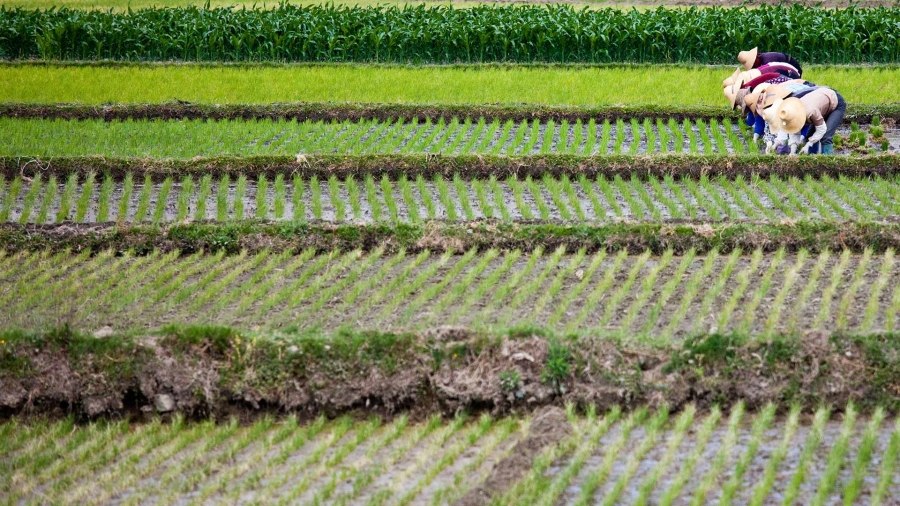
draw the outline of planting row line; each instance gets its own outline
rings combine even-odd
[[[541,154],[604,155],[673,154],[759,154],[758,144],[748,140],[749,130],[742,124],[734,124],[729,118],[704,120],[620,119],[598,123],[592,119],[584,123],[580,120],[543,123],[539,120],[517,122],[453,117],[449,121],[391,119],[386,121],[369,120],[335,122],[259,121],[228,120],[212,122],[194,120],[178,121],[79,121],[0,118],[0,156],[82,156],[99,155],[117,157],[189,158],[197,156],[331,154],[347,155],[429,153],[448,155],[470,154],[515,155]],[[877,152],[891,152],[898,148],[897,139],[889,140],[882,127],[872,127],[878,141],[871,141],[866,133],[855,134],[852,142],[838,141],[838,153],[869,152],[870,146]],[[849,137],[850,128],[839,132]]]
[[[273,180],[262,175],[254,180],[243,176],[167,178],[160,183],[128,173],[122,182],[90,172],[82,180],[75,174],[58,180],[53,174],[45,180],[39,173],[33,178],[0,179],[0,221],[25,223],[92,222],[146,222],[161,223],[211,219],[221,221],[250,219],[420,223],[432,219],[465,220],[496,218],[506,221],[527,219],[597,221],[624,219],[635,220],[701,219],[706,220],[739,219],[776,220],[788,219],[871,220],[900,216],[900,178],[830,178],[758,178],[671,178],[626,179],[549,177],[463,180],[458,174],[449,180],[442,177],[391,180],[386,176],[342,179],[277,175]]]
[[[268,328],[338,328],[344,324],[376,329],[426,328],[447,323],[487,329],[536,324],[553,330],[619,337],[628,341],[667,343],[701,333],[730,331],[763,339],[812,329],[863,334],[900,330],[900,269],[891,250],[883,255],[839,253],[799,254],[748,252],[673,255],[670,250],[659,257],[646,254],[566,252],[562,247],[555,250],[468,252],[464,254],[385,254],[380,248],[366,255],[358,251],[315,255],[311,249],[295,256],[285,253],[179,255],[155,253],[146,256],[31,253],[6,254],[0,269],[0,324],[6,327],[47,328],[67,323],[90,330],[109,324],[122,329],[156,327],[172,322],[224,324]]]
[[[493,474],[502,474],[505,460],[529,431],[531,420],[483,416],[476,420],[431,418],[416,424],[403,415],[388,423],[375,418],[356,422],[348,418],[299,424],[294,416],[279,422],[268,417],[244,427],[236,423],[187,423],[181,419],[137,425],[121,421],[76,426],[69,420],[29,425],[12,422],[0,425],[5,459],[0,468],[4,493],[13,502],[28,504],[199,504],[242,503],[364,504],[368,505],[451,504]],[[771,405],[752,415],[739,403],[728,413],[716,408],[704,413],[689,406],[678,414],[640,409],[627,414],[616,408],[601,414],[590,408],[584,417],[568,412],[571,434],[537,454],[525,475],[494,496],[492,504],[582,505],[587,504],[750,504],[854,504],[866,497],[871,505],[889,504],[900,492],[896,471],[900,442],[900,425],[879,408],[865,418],[851,405],[839,416],[822,407],[808,417],[795,407],[782,419]]]

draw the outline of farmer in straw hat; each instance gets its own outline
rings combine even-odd
[[[745,71],[742,71],[740,67],[734,71],[734,73],[723,81],[723,87],[731,86],[741,78],[747,83],[752,80],[772,74],[781,75],[791,79],[801,78],[800,72],[793,66],[787,63],[776,63],[766,64],[756,68]]]
[[[786,63],[795,68],[798,73],[802,76],[802,69],[798,61],[794,58],[787,54],[778,52],[771,52],[759,53],[758,48],[756,47],[748,51],[740,51],[737,58],[746,71],[747,70],[758,68],[763,65],[775,63]]]
[[[778,107],[775,112],[775,123],[780,132],[787,134],[797,134],[807,125],[815,131],[807,137],[806,143],[798,150],[802,153],[808,153],[812,146],[821,141],[822,154],[833,154],[833,137],[846,112],[846,103],[842,96],[833,89],[825,87],[818,87],[800,97],[788,97]]]
[[[745,118],[746,124],[754,128],[754,142],[758,141],[765,134],[765,120],[757,114],[755,101],[758,100],[759,95],[753,93],[765,88],[761,85],[779,84],[798,77],[797,72],[786,68],[776,69],[776,71],[768,71],[772,69],[762,67],[739,73],[730,90],[726,88],[724,92],[732,108],[741,107],[741,113]],[[753,101],[748,101],[747,97],[753,95]]]
[[[779,138],[775,137],[779,130],[775,115],[775,112],[784,99],[794,96],[802,96],[814,90],[816,85],[803,80],[792,80],[777,84],[772,84],[767,87],[745,97],[745,104],[749,99],[751,108],[765,120],[764,138],[767,153],[776,152],[782,154],[796,154],[799,144],[803,141],[803,134],[786,135]]]

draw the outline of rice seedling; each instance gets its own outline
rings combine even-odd
[[[630,456],[612,490],[606,493],[603,499],[603,506],[610,506],[615,504],[636,472],[649,451],[654,447],[668,418],[668,413],[667,408],[663,408],[651,421],[648,425],[644,436],[640,442],[632,451]],[[676,432],[683,432],[686,428],[683,416],[678,420],[678,426],[675,428]]]
[[[51,175],[48,179],[45,192],[39,209],[34,223],[42,224],[47,223],[51,204],[55,201],[58,190],[58,184],[55,175]],[[129,188],[126,184],[125,189]]]
[[[459,281],[454,283],[450,290],[444,293],[442,297],[433,304],[433,308],[430,312],[430,321],[432,321],[440,315],[444,315],[447,308],[452,305],[465,293],[468,300],[473,296],[469,292],[475,281],[484,271],[499,255],[498,249],[490,249],[481,255],[480,259]],[[449,276],[444,279],[450,281]]]
[[[173,180],[171,177],[167,177],[161,185],[158,193],[157,194],[157,202],[152,217],[153,224],[159,224],[163,219],[167,207],[169,194],[173,185]],[[238,219],[242,219],[242,215],[237,218]],[[242,206],[241,208],[241,214],[242,212]]]
[[[810,463],[812,456],[821,443],[824,433],[824,429],[830,413],[830,409],[824,407],[818,409],[815,414],[812,427],[807,437],[794,474],[783,495],[782,505],[793,504],[798,498],[800,491],[800,487],[807,477],[806,470]]]
[[[769,182],[780,195],[789,202],[792,207],[799,211],[804,217],[809,218],[813,216],[813,206],[807,204],[800,199],[798,192],[790,188],[789,187],[790,178],[783,180],[781,178],[774,176],[770,176]],[[782,199],[772,199],[779,202]]]
[[[732,147],[732,152],[735,154],[743,154],[747,152],[747,148],[734,131],[730,118],[723,118],[722,125],[725,131],[725,134]],[[724,148],[724,138],[722,144]],[[724,150],[720,152],[724,152]]]
[[[883,454],[878,483],[871,497],[870,505],[876,506],[880,506],[884,500],[893,482],[896,478],[896,474],[894,470],[900,450],[900,417],[896,422],[887,447]]]
[[[369,309],[383,300],[405,283],[412,273],[415,270],[431,256],[429,250],[425,250],[415,257],[413,260],[406,264],[401,272],[388,282],[380,285],[380,289],[373,295],[367,297],[356,304],[355,309],[353,314],[354,318],[365,314]],[[451,257],[447,254],[443,254],[435,264],[442,267]],[[345,300],[345,307],[349,306]],[[432,264],[431,269],[436,269]]]
[[[21,177],[18,176],[14,178],[7,191],[0,206],[0,222],[9,221],[12,209],[17,199],[23,184]],[[3,187],[5,184],[5,180],[0,180],[0,194],[3,194]]]
[[[532,219],[533,217],[531,206],[526,203],[524,199],[524,190],[522,185],[514,175],[510,175],[507,180],[507,184],[512,191],[515,203],[517,208],[524,219]]]
[[[508,296],[519,286],[523,279],[527,279],[533,271],[537,263],[543,257],[543,248],[538,245],[532,252],[525,266],[520,269],[515,270],[506,282],[498,286],[496,290],[488,300],[481,312],[487,318],[493,317],[497,307],[504,307],[502,305]]]
[[[646,217],[645,209],[636,200],[628,184],[618,175],[616,175],[613,182],[618,192],[626,202],[633,218],[642,219]]]
[[[878,276],[871,288],[869,297],[865,307],[865,311],[857,331],[861,334],[868,334],[878,314],[881,305],[880,298],[891,276],[890,274],[894,265],[894,250],[888,249],[884,254]]]
[[[866,248],[859,260],[854,275],[840,300],[836,316],[836,327],[839,332],[845,331],[848,325],[849,310],[854,301],[859,288],[864,281],[863,277],[867,269],[872,256],[872,249]]]
[[[629,146],[629,154],[634,155],[638,154],[640,149],[641,133],[640,124],[637,119],[633,118],[630,121],[631,142]]]
[[[345,220],[346,214],[346,204],[340,193],[340,183],[336,176],[333,175],[328,178],[329,196],[329,200],[335,212],[335,220],[341,222]]]
[[[450,141],[446,148],[446,152],[451,155],[456,154],[463,139],[466,138],[466,134],[470,131],[472,120],[470,117],[466,117],[462,125],[457,127],[452,141]]]
[[[716,221],[721,220],[722,216],[719,210],[716,206],[710,205],[713,201],[702,193],[700,188],[696,181],[691,178],[683,178],[681,181],[685,186],[693,198],[693,200],[699,204],[704,203],[703,208],[711,220]]]
[[[849,264],[850,258],[850,250],[845,250],[841,256],[838,265],[834,267],[831,273],[830,283],[822,293],[821,297],[820,310],[813,324],[812,328],[816,329],[821,328],[821,324],[830,317],[832,300],[838,288],[841,286],[843,274]]]
[[[565,251],[565,247],[560,245],[549,258],[545,264],[543,269],[536,276],[513,293],[509,301],[505,303],[502,316],[498,317],[501,326],[506,325],[511,319],[515,311],[541,287],[545,285],[545,281],[557,267],[560,262]],[[579,251],[578,256],[579,263],[583,255],[583,251]],[[503,299],[496,299],[495,302],[501,303]],[[570,261],[570,265],[575,264],[574,261]]]
[[[309,185],[311,195],[310,200],[313,217],[318,220],[322,220],[323,215],[322,188],[317,176],[314,175],[310,178]]]
[[[678,154],[683,153],[684,149],[684,131],[680,128],[678,124],[674,118],[670,118],[668,122],[668,129],[672,132],[674,148],[674,152]]]
[[[719,123],[717,119],[714,118],[709,120],[709,128],[712,134],[712,139],[715,143],[716,151],[721,154],[725,154],[729,152],[728,151],[724,136],[723,135]]]
[[[732,409],[731,414],[729,418],[727,430],[719,450],[711,463],[709,469],[697,486],[691,500],[691,506],[698,506],[705,503],[708,495],[719,480],[725,466],[730,459],[738,438],[738,432],[745,410],[745,404],[740,400]]]
[[[717,180],[717,185],[723,189],[724,189],[731,198],[732,202],[736,204],[744,214],[746,216],[750,218],[757,219],[761,217],[759,210],[745,200],[746,194],[738,191],[735,187],[735,185],[740,184],[736,180],[734,186],[728,178],[720,177]],[[736,177],[742,177],[740,174]]]
[[[193,190],[193,179],[191,176],[187,176],[182,180],[181,190],[178,195],[177,200],[176,221],[180,222],[188,218],[190,210],[190,201]]]
[[[550,118],[545,125],[543,138],[542,138],[539,150],[539,154],[546,154],[550,153],[554,143],[553,141],[556,128],[556,123]],[[560,139],[562,144],[565,141],[562,141],[563,135],[562,131],[560,131]]]
[[[613,148],[613,154],[617,155],[621,155],[622,153],[625,136],[625,122],[621,119],[617,119],[615,129],[615,138]]]
[[[693,422],[696,410],[694,405],[690,403],[684,410],[677,420],[668,441],[665,452],[658,462],[642,481],[638,488],[639,494],[634,503],[635,506],[643,506],[647,504],[660,479],[668,469],[672,462],[688,430]]]
[[[770,261],[769,266],[760,280],[760,284],[755,291],[751,299],[744,304],[744,314],[737,326],[737,332],[741,335],[747,335],[755,319],[756,310],[771,288],[772,283],[772,279],[775,273],[780,270],[785,255],[783,247],[777,251],[775,256]],[[801,258],[798,254],[798,262],[801,266],[805,259],[805,254]]]
[[[426,210],[426,217],[429,221],[435,219],[437,215],[433,194],[428,188],[425,179],[420,173],[416,178],[416,186],[423,204]]]
[[[530,192],[533,199],[538,209],[541,219],[545,220],[549,220],[551,216],[549,207],[543,197],[541,191],[541,186],[528,175],[525,180],[524,183]]]
[[[421,291],[413,300],[407,300],[398,298],[382,310],[381,316],[386,317],[393,312],[402,301],[406,305],[401,318],[403,322],[409,322],[415,312],[439,295],[456,277],[460,275],[467,266],[474,261],[477,252],[474,247],[467,252],[453,264],[444,276],[442,280]],[[404,288],[403,293],[409,295],[418,291],[419,287],[424,285],[425,281],[430,279],[433,272],[427,276],[419,276],[408,288]],[[487,262],[476,264],[476,275],[486,266]],[[496,249],[489,254],[489,261],[497,255]],[[454,295],[460,295],[461,290]]]
[[[267,194],[269,185],[267,177],[261,173],[257,180],[255,195],[255,213],[254,215],[256,219],[268,219],[269,207]]]
[[[592,117],[588,124],[588,135],[585,153],[590,156],[597,154],[605,155],[609,153],[611,132],[612,128],[609,120],[607,118],[601,126],[600,135],[601,137],[599,146],[595,146],[597,138],[597,126],[595,121]]]
[[[439,199],[446,213],[447,220],[457,221],[457,212],[454,204],[449,195],[449,187],[443,177],[438,174],[434,176],[434,185],[437,190]]]
[[[693,261],[696,255],[696,251],[693,248],[685,253],[679,265],[673,274],[671,275],[662,288],[656,302],[650,310],[644,324],[638,332],[636,337],[642,339],[646,339],[649,333],[655,326],[663,309],[674,294],[677,287],[681,284],[684,274]],[[709,260],[707,255],[707,262],[704,262],[704,268]]]
[[[284,488],[293,476],[303,476],[302,471],[314,472],[317,468],[320,469],[329,451],[336,451],[344,437],[353,429],[353,424],[349,417],[342,417],[333,423],[326,437],[316,444],[312,451],[303,458],[288,464],[286,455],[281,464],[287,464],[285,470],[278,466],[269,465],[268,470],[271,475],[267,481],[263,483],[263,488],[256,490],[255,500],[268,503],[283,502],[282,499],[289,496],[279,496],[280,490]],[[285,492],[290,493],[291,487]],[[301,478],[300,483],[306,481]],[[274,470],[279,470],[276,475]]]
[[[701,317],[694,321],[691,331],[692,335],[705,331],[702,327],[706,315],[712,316],[711,309],[713,303],[727,284],[737,263],[738,257],[732,253],[719,275],[711,287],[709,287],[700,303],[700,307],[697,313]],[[755,271],[762,257],[760,251],[756,250],[749,266],[747,272],[751,273]],[[711,331],[718,330],[715,325]]]
[[[853,403],[849,402],[843,415],[843,421],[840,433],[837,440],[832,446],[828,456],[825,472],[820,479],[815,497],[811,503],[814,505],[822,505],[834,489],[849,448],[850,438],[854,432],[857,413]]]
[[[394,196],[394,191],[393,186],[387,175],[385,173],[380,181],[381,191],[381,195],[384,200],[385,206],[388,211],[390,220],[395,223],[399,221],[399,210],[397,202]]]
[[[269,257],[268,251],[254,255],[247,261],[241,261],[244,255],[240,254],[236,267],[229,266],[219,271],[225,275],[216,275],[213,279],[208,280],[202,279],[193,285],[195,293],[187,306],[181,313],[185,319],[191,314],[198,311],[204,305],[211,302],[217,305],[222,304],[223,300],[230,297],[221,295],[231,293],[227,288],[240,276],[246,272],[255,270],[265,260]]]
[[[657,285],[657,281],[661,272],[667,268],[672,259],[674,253],[670,248],[662,255],[656,263],[649,271],[641,284],[640,290],[635,297],[618,326],[620,335],[625,339],[633,338],[634,334],[631,333],[631,327],[638,315],[652,295]]]
[[[591,207],[593,212],[592,215],[595,219],[603,219],[606,215],[606,211],[598,198],[591,181],[584,175],[580,174],[578,178],[578,184],[582,191],[588,198],[591,203]]]
[[[671,198],[666,194],[664,189],[656,177],[651,177],[649,182],[654,192],[653,197],[658,201],[663,203],[668,211],[670,218],[683,218],[684,215],[681,207]]]
[[[498,210],[503,221],[508,222],[512,220],[512,217],[509,208],[505,202],[504,193],[495,175],[491,175],[488,182],[494,200],[494,204]]]
[[[632,174],[630,181],[630,186],[634,192],[643,203],[645,208],[649,211],[653,220],[657,221],[661,220],[661,213],[654,200],[649,194],[643,181],[637,178],[636,174]]]
[[[564,281],[571,276],[575,275],[577,269],[585,257],[585,249],[580,249],[570,260],[566,268],[560,269],[552,281],[537,299],[531,309],[531,320],[537,321],[537,317],[547,305],[551,301],[558,295],[563,286]]]
[[[316,300],[304,309],[300,317],[291,319],[304,321],[320,310],[339,293],[347,287],[355,285],[360,276],[371,268],[383,255],[383,248],[378,248],[353,265],[349,273],[337,282],[324,287],[319,291],[319,295]]]
[[[627,256],[627,252],[623,250],[616,256],[612,265],[606,269],[604,276],[588,296],[585,305],[575,318],[570,319],[566,327],[566,332],[571,332],[580,327],[590,314],[593,308],[596,308],[599,302],[613,284],[615,273],[620,269],[622,264]]]
[[[375,418],[366,422],[356,424],[352,436],[346,442],[339,446],[326,458],[319,461],[315,467],[302,469],[301,479],[294,482],[284,494],[278,496],[276,504],[293,504],[300,499],[316,479],[331,471],[338,465],[354,450],[370,438],[380,426],[381,421]]]
[[[216,220],[222,222],[227,220],[229,215],[228,206],[228,195],[229,191],[230,177],[228,174],[224,174],[218,182],[216,196]]]
[[[563,220],[571,220],[572,216],[562,199],[562,189],[560,183],[548,174],[545,174],[543,178],[544,187],[547,188],[553,202]]]
[[[491,419],[485,415],[478,424],[463,431],[466,419],[466,414],[456,415],[452,423],[435,432],[424,448],[414,459],[414,463],[402,473],[393,476],[389,485],[382,487],[365,501],[366,506],[374,506],[383,504],[393,497],[397,497],[401,503],[407,503],[415,498],[424,483],[420,480],[402,496],[398,496],[400,486],[406,483],[408,478],[414,473],[424,468],[431,462],[426,473],[433,477],[454,460],[463,446],[474,437],[476,442],[493,423]],[[443,451],[439,461],[434,458],[448,442],[460,432],[463,433],[454,444]]]
[[[470,220],[474,220],[475,218],[474,212],[471,206],[467,186],[458,173],[455,173],[453,177],[453,182],[457,197],[458,202],[459,201],[465,215],[465,219]]]
[[[412,185],[404,173],[398,181],[398,185],[400,188],[403,201],[407,210],[407,215],[410,222],[417,223],[421,221],[419,210],[419,206],[414,197],[412,190]]]
[[[469,314],[469,311],[473,305],[482,300],[489,290],[498,286],[500,279],[507,274],[515,263],[521,256],[521,250],[514,250],[504,255],[503,263],[493,270],[489,275],[485,276],[482,280],[456,307],[450,317],[450,321],[455,324],[459,322],[463,315]]]
[[[629,416],[621,426],[619,435],[613,442],[604,448],[604,457],[599,468],[590,473],[581,486],[581,491],[574,503],[575,506],[583,506],[593,502],[593,497],[597,489],[608,479],[617,458],[629,442],[631,433],[634,428],[643,424],[647,413],[646,409],[638,409]],[[667,411],[660,411],[650,423],[653,427],[660,418],[667,417]]]
[[[77,181],[77,174],[72,173],[68,177],[60,198],[60,201],[55,220],[58,223],[68,219],[71,212],[72,200],[76,191]]]
[[[681,298],[681,302],[673,317],[669,320],[669,324],[660,332],[657,341],[662,342],[674,333],[676,327],[680,324],[697,295],[700,289],[700,282],[709,277],[718,259],[719,255],[718,251],[714,249],[707,254],[702,268],[698,271],[687,281],[685,291]],[[740,250],[735,250],[729,257],[724,268],[730,277],[730,272],[736,262],[740,254]],[[651,327],[647,327],[648,332]]]
[[[575,272],[575,276],[579,277],[580,281],[575,287],[569,290],[562,302],[557,305],[557,309],[553,312],[548,321],[548,326],[555,327],[573,301],[577,299],[591,281],[600,264],[605,260],[606,254],[605,250],[601,250],[593,256],[587,269],[583,271],[581,270]]]
[[[36,200],[42,189],[42,178],[40,172],[34,176],[34,177],[30,186],[29,190],[24,198],[22,211],[18,221],[21,223],[28,223]]]
[[[578,117],[573,128],[573,138],[572,145],[567,149],[567,153],[574,154],[583,154],[584,152],[583,148],[584,140],[583,138],[584,134],[584,126],[580,117],[579,119]]]
[[[829,206],[833,215],[841,219],[851,219],[850,213],[839,203],[835,199],[832,195],[818,180],[814,179],[808,173],[804,179],[803,183],[807,188],[806,192],[810,199],[818,204],[825,204]]]
[[[688,142],[689,154],[695,155],[700,153],[698,146],[697,134],[694,130],[694,126],[689,118],[685,118],[682,124],[683,130],[687,136]],[[699,123],[698,126],[699,129]]]
[[[212,176],[209,174],[205,174],[200,180],[200,184],[194,216],[195,221],[205,220],[207,215],[207,207],[208,201],[212,193]],[[283,209],[283,200],[282,202],[282,211]]]
[[[737,214],[731,205],[724,199],[719,191],[711,183],[707,175],[703,174],[699,180],[699,185],[706,193],[721,211],[721,213],[729,218],[733,219],[737,218]]]
[[[753,175],[752,188],[746,181],[742,174],[735,177],[734,183],[741,191],[743,196],[749,200],[753,207],[754,213],[758,216],[760,211],[766,219],[775,220],[775,214],[769,206],[762,203],[757,190],[761,182],[757,175]]]
[[[753,461],[759,446],[761,439],[772,423],[775,417],[776,411],[776,406],[770,403],[766,405],[754,421],[751,431],[750,439],[746,446],[745,451],[739,460],[735,463],[734,468],[727,482],[723,485],[721,495],[719,499],[719,504],[724,506],[732,504],[735,495],[742,482],[743,476]]]
[[[584,424],[587,433],[578,435],[586,439],[577,449],[565,467],[553,476],[537,476],[530,485],[533,490],[529,494],[534,500],[533,504],[544,505],[549,505],[557,503],[561,495],[579,473],[587,460],[597,448],[601,440],[618,420],[621,415],[621,410],[617,407],[613,408],[601,421],[596,421],[596,410],[591,406]]]
[[[852,478],[845,485],[842,492],[843,502],[844,506],[849,506],[855,503],[861,492],[862,485],[877,442],[878,432],[885,417],[885,412],[883,408],[878,407],[873,412],[860,441],[853,466],[853,471]]]
[[[696,437],[691,451],[686,455],[679,473],[672,478],[668,487],[663,493],[658,503],[662,506],[671,506],[680,495],[681,491],[692,475],[694,467],[702,455],[711,436],[721,417],[721,412],[718,406],[714,405],[696,434]]]
[[[793,267],[786,272],[780,289],[769,309],[769,315],[765,322],[761,337],[770,338],[776,333],[776,325],[782,321],[781,314],[786,299],[798,278],[801,270],[805,265],[808,257],[808,251],[802,248],[797,254],[797,258]]]

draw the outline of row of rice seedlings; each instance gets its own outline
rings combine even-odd
[[[350,219],[365,219],[363,202],[368,205],[372,220],[421,221],[438,217],[469,220],[479,217],[525,218],[602,219],[609,214],[646,219],[697,217],[703,214],[715,220],[725,217],[736,218],[772,219],[822,216],[836,219],[880,217],[893,210],[892,203],[882,203],[869,193],[866,181],[845,179],[839,183],[824,175],[819,193],[807,193],[807,202],[798,201],[793,188],[810,186],[809,181],[754,178],[751,186],[740,176],[733,181],[723,178],[676,181],[670,177],[640,181],[634,176],[627,182],[618,176],[609,181],[601,176],[595,182],[581,176],[577,186],[565,176],[557,179],[545,175],[540,182],[527,176],[523,183],[511,176],[502,184],[497,179],[465,181],[457,174],[453,178],[452,187],[438,175],[430,186],[423,178],[417,178],[416,185],[403,176],[396,183],[382,177],[378,186],[369,175],[364,180],[367,194],[364,199],[354,176],[342,181],[333,176],[326,181],[327,192],[323,192],[322,183],[316,176],[307,181],[296,176],[289,187],[281,174],[273,182],[260,176],[252,189],[246,177],[240,175],[233,186],[227,174],[217,184],[215,204],[210,201],[213,181],[206,175],[198,185],[189,177],[182,180],[176,193],[174,179],[168,178],[156,187],[147,178],[136,196],[131,175],[124,180],[118,203],[114,203],[114,183],[106,176],[97,195],[91,175],[83,185],[72,175],[59,195],[59,202],[47,202],[48,198],[57,198],[48,185],[43,193],[33,190],[44,185],[37,178],[21,195],[17,221],[40,221],[54,203],[57,207],[56,220],[107,221],[113,208],[118,221],[153,221],[216,218],[220,220],[252,218],[271,219]],[[845,193],[841,201],[858,202],[857,196],[865,194],[872,205],[835,203],[834,197]],[[897,181],[893,179],[878,179],[872,182],[892,191]],[[510,208],[505,199],[510,192],[515,205]],[[526,188],[538,212],[525,199]],[[33,210],[40,199],[42,208],[36,214]],[[76,210],[72,212],[71,201],[77,197]],[[293,204],[287,213],[288,193]],[[18,177],[12,181],[21,187],[23,181]],[[616,202],[620,199],[625,201],[625,210]]]
[[[738,461],[734,465],[731,475],[722,488],[721,494],[718,501],[720,505],[730,505],[742,482],[743,476],[753,461],[762,438],[764,434],[772,424],[776,414],[776,406],[773,404],[767,404],[753,422],[750,438],[746,445],[745,451]]]
[[[698,153],[695,129],[699,134],[705,153],[745,152],[749,147],[729,120],[692,121],[686,118],[681,125],[674,121],[623,119],[616,120],[614,142],[610,144],[613,126],[606,122],[598,128],[594,120],[556,123],[552,120],[542,123],[538,120],[487,124],[484,118],[454,118],[423,121],[392,118],[383,121],[367,120],[331,122],[315,121],[205,121],[201,120],[173,121],[84,121],[0,119],[0,124],[8,124],[7,136],[0,135],[3,155],[78,156],[92,155],[167,158],[188,158],[217,155],[249,156],[283,154],[352,154],[432,152],[450,155],[473,153],[518,154],[556,153],[589,155],[621,152],[625,137],[630,138],[627,153],[683,152],[686,132],[689,152]]]
[[[739,429],[745,410],[743,401],[740,401],[733,407],[729,418],[727,430],[720,447],[707,472],[696,487],[690,503],[693,506],[698,506],[702,504],[706,504],[708,495],[721,479],[721,475],[730,460],[732,451],[737,443]]]
[[[466,427],[466,416],[462,414],[454,418],[453,422],[443,427],[430,436],[428,440],[419,453],[415,455],[412,465],[401,472],[393,474],[385,483],[375,483],[375,491],[366,497],[361,497],[357,494],[357,503],[369,506],[383,505],[387,502],[407,502],[415,498],[419,491],[413,492],[414,488],[407,489],[406,494],[400,495],[401,487],[409,482],[410,478],[421,471],[435,475],[449,463],[446,459],[453,459],[471,443],[467,444],[473,437],[477,440],[486,430],[490,429],[493,423],[489,417],[482,417],[475,426]],[[455,438],[455,442],[448,447],[448,443]],[[438,454],[442,454],[440,460],[436,459]],[[420,479],[413,487],[424,481]]]
[[[742,254],[737,251],[720,263],[716,252],[711,252],[688,278],[684,275],[696,259],[692,251],[676,262],[669,250],[647,267],[650,252],[631,257],[622,251],[607,263],[603,252],[586,259],[584,250],[567,257],[561,247],[545,259],[541,250],[532,251],[526,263],[514,268],[522,252],[501,253],[491,250],[479,255],[473,249],[458,258],[448,254],[429,262],[427,251],[407,262],[405,251],[383,258],[381,249],[364,255],[360,250],[314,256],[312,249],[294,257],[281,252],[273,263],[269,253],[225,255],[222,251],[176,260],[177,253],[136,257],[105,251],[94,256],[52,255],[41,265],[37,256],[20,256],[25,267],[21,278],[9,278],[12,290],[38,286],[16,297],[11,290],[0,294],[11,306],[10,318],[27,318],[64,313],[67,317],[114,318],[116,314],[137,313],[150,320],[191,315],[204,308],[202,320],[274,317],[274,321],[298,320],[309,326],[324,321],[375,317],[386,325],[425,325],[448,319],[455,322],[476,321],[483,325],[509,325],[525,318],[555,327],[565,318],[567,331],[574,332],[588,326],[601,333],[613,333],[625,339],[672,339],[690,311],[697,314],[687,332],[733,331],[765,337],[796,328],[804,311],[816,329],[839,325],[846,332],[891,325],[896,318],[896,288],[888,298],[881,295],[897,276],[893,250],[874,260],[871,250],[855,258],[845,251],[829,271],[829,278],[821,279],[831,255],[824,253],[811,263],[808,252],[800,250],[787,268],[781,268],[786,256],[783,249],[765,258],[760,250],[752,252],[743,268],[737,269]],[[814,292],[821,294],[814,307],[805,309]],[[804,285],[796,282],[807,268],[811,270]],[[663,322],[658,321],[666,307],[673,309]],[[770,300],[763,314],[757,314],[763,300]],[[468,313],[477,303],[480,318]],[[124,278],[110,276],[110,271],[122,274]],[[871,279],[863,295],[861,285]],[[786,308],[790,317],[781,321]],[[848,272],[851,260],[857,265]]]

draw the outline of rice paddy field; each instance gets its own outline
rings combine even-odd
[[[710,5],[706,2],[535,4],[297,2],[269,5],[67,1],[13,0],[0,7],[0,504],[333,504],[337,505],[896,504],[900,495],[900,147],[896,5]],[[763,42],[800,59],[807,80],[837,89],[849,103],[831,156],[768,155],[739,115],[727,109],[718,86],[734,70],[736,53]]]

